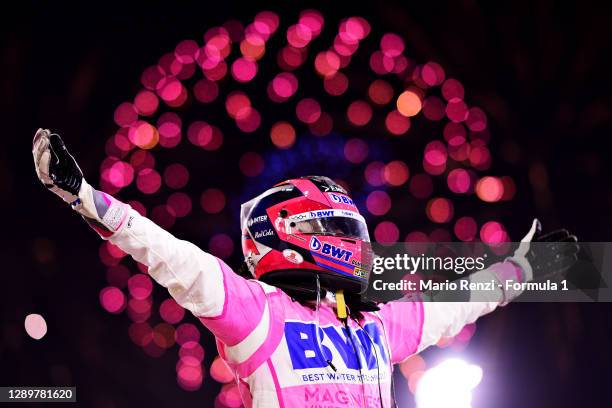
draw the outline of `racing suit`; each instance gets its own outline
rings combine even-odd
[[[380,311],[363,313],[362,320],[339,321],[332,302],[323,302],[318,311],[298,303],[279,289],[256,280],[247,280],[233,272],[223,261],[203,251],[193,244],[175,237],[132,209],[109,196],[94,190],[96,194],[102,195],[108,208],[105,212],[105,224],[115,226],[110,234],[92,224],[102,236],[148,267],[150,276],[167,289],[179,304],[193,313],[215,336],[219,354],[233,370],[245,407],[392,407],[391,386],[393,365],[437,342],[443,336],[454,336],[465,326],[509,300],[508,294],[499,291],[486,302],[438,303],[432,302],[392,302],[380,305]],[[523,280],[524,274],[518,262],[506,261],[479,272],[482,279]],[[317,341],[317,333],[320,337],[320,347]]]

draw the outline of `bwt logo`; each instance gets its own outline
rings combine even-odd
[[[332,193],[328,193],[329,198],[334,202],[337,203],[346,204],[351,206],[355,206],[353,200],[349,197],[345,195],[338,194]]]
[[[350,330],[351,338],[349,338],[346,328],[330,326],[321,328],[314,323],[292,322],[285,322],[285,336],[293,368],[293,370],[328,367],[327,360],[331,361],[337,367],[342,367],[341,362],[349,369],[357,370],[361,367],[366,367],[370,370],[376,368],[381,361],[377,361],[377,356],[384,364],[388,364],[388,358],[384,343],[376,324],[371,322],[365,325],[363,329]],[[317,332],[321,341],[319,345],[315,336]],[[322,345],[323,341],[331,346]],[[373,348],[377,347],[378,351]]]
[[[311,217],[315,218],[330,217],[334,216],[334,210],[322,210],[318,211],[311,211],[310,214]]]
[[[312,237],[312,238],[310,242],[310,249],[315,251],[319,251],[321,249],[322,245],[320,241],[315,237]]]
[[[316,237],[312,237],[310,243],[310,249],[313,251],[320,252],[321,254],[328,255],[335,258],[348,262],[352,256],[354,252],[344,249],[340,248],[334,245],[327,243],[323,243],[318,239]]]

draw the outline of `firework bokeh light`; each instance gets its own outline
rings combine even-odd
[[[38,340],[42,339],[46,335],[47,331],[47,324],[44,318],[39,314],[30,314],[25,317],[24,325],[26,333],[32,338]]]

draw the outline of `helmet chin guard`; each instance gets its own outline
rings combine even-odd
[[[321,288],[335,292],[342,291],[348,296],[361,294],[367,286],[370,266],[369,237],[365,221],[344,188],[327,177],[309,176],[282,182],[242,205],[241,212],[242,247],[246,265],[255,278],[283,289],[289,293],[302,298],[316,297],[316,279],[319,275]]]

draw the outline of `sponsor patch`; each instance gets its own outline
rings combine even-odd
[[[318,211],[311,211],[310,214],[311,218],[316,218],[333,217],[335,213],[335,211],[333,210],[320,210]]]
[[[311,240],[309,245],[311,250],[346,262],[349,262],[354,252],[336,246],[328,243],[322,243],[316,236],[312,236]]]
[[[331,180],[325,177],[314,177],[310,179],[314,185],[323,193],[332,192],[337,192],[347,194],[347,191],[342,187]]]
[[[344,204],[352,206],[356,206],[355,205],[352,199],[346,195],[342,194],[334,193],[326,193],[329,198],[331,202],[335,203]]]
[[[365,278],[367,277],[367,273],[365,269],[359,267],[355,267],[354,272],[354,276],[361,278]]]
[[[352,218],[360,221],[365,222],[364,217],[357,212],[349,210],[343,209],[329,209],[327,210],[323,210],[309,211],[289,216],[286,220],[291,221],[302,221],[312,219],[332,217],[343,217]]]
[[[363,264],[361,262],[354,259],[352,261],[351,259],[351,264],[356,266],[357,267],[363,267]]]
[[[126,207],[122,204],[114,200],[111,205],[106,212],[102,220],[103,225],[110,229],[112,231],[116,231],[121,225],[126,215]]]
[[[270,229],[265,230],[256,232],[255,231],[254,238],[257,239],[269,236],[273,236],[274,234],[274,230]]]
[[[296,221],[300,221],[308,218],[309,216],[309,214],[307,213],[299,213],[301,214],[294,215],[290,217],[290,219]]]
[[[263,215],[249,219],[247,223],[248,227],[250,227],[254,224],[260,223],[265,221],[268,220],[268,216],[266,215]]]
[[[332,359],[334,366],[356,371],[365,368],[372,370],[379,366],[387,366],[389,361],[382,334],[380,333],[376,324],[369,322],[363,328],[351,329],[350,340],[347,331],[343,328],[331,326],[325,327],[318,327],[313,323],[287,321],[285,325],[285,336],[293,369],[298,370],[328,367],[328,361]],[[322,345],[317,344],[317,333],[321,340]]]
[[[301,264],[304,260],[302,256],[297,251],[290,249],[284,249],[282,253],[285,258],[286,259],[291,262],[297,264]]]

